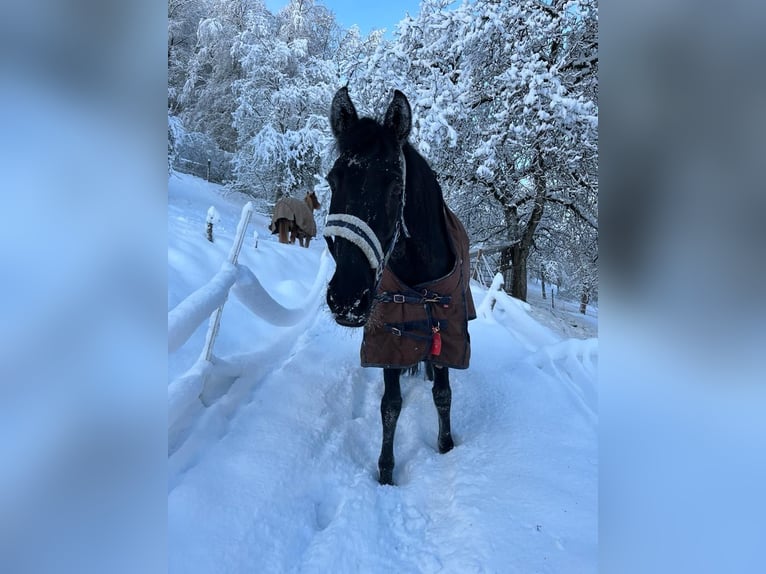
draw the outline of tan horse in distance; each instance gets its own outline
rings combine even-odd
[[[272,234],[279,234],[279,243],[294,244],[297,237],[301,246],[308,248],[311,238],[315,237],[317,232],[313,212],[321,207],[315,192],[307,192],[303,200],[290,197],[283,197],[275,205],[271,223],[269,227]]]

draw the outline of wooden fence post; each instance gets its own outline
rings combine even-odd
[[[214,242],[213,235],[213,224],[221,218],[213,205],[207,210],[207,214],[206,223],[207,221],[206,230],[206,236],[208,241]]]

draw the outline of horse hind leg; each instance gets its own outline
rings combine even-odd
[[[426,376],[427,380],[433,382],[434,380],[434,367],[432,362],[430,361],[426,361],[424,362],[425,366]]]
[[[402,404],[400,384],[400,369],[384,369],[384,380],[385,388],[381,403],[382,439],[382,447],[378,463],[379,473],[379,484],[393,485],[393,471],[395,462],[393,448],[395,431]]]
[[[451,433],[450,415],[451,405],[451,388],[449,382],[448,367],[434,367],[434,382],[432,390],[433,399],[437,410],[439,423],[438,446],[439,452],[443,454],[450,451],[454,447],[454,443]]]
[[[288,244],[288,221],[285,219],[280,219],[278,222],[278,226],[279,242],[284,244]]]

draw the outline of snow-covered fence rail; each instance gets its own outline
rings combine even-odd
[[[171,428],[179,421],[185,411],[199,398],[204,402],[205,387],[211,376],[225,368],[224,361],[213,360],[213,344],[219,328],[224,304],[230,292],[250,311],[275,326],[288,327],[302,324],[322,298],[331,272],[332,259],[326,249],[322,254],[318,272],[312,286],[306,294],[301,307],[287,308],[272,298],[250,268],[237,262],[253,207],[249,202],[242,210],[242,214],[228,259],[213,278],[182,301],[168,314],[168,351],[172,353],[181,347],[209,316],[209,324],[204,347],[196,363],[183,375],[171,383],[168,388],[169,402],[168,421]],[[228,372],[227,377],[239,375],[233,372]]]
[[[308,307],[314,304],[324,292],[328,280],[331,263],[329,252],[325,249],[321,256],[319,270],[312,286],[304,298],[304,305],[297,308],[289,308],[285,307],[273,299],[248,267],[242,265],[238,266],[238,275],[232,291],[240,302],[252,312],[276,326],[289,326],[297,324],[305,315]]]
[[[229,291],[237,279],[237,266],[227,262],[222,265],[221,270],[206,284],[198,289],[177,305],[168,315],[168,352],[172,353],[182,346],[194,332],[201,323],[225,303]]]
[[[487,319],[491,317],[491,313],[501,291],[503,280],[502,274],[497,273],[494,278],[483,300],[476,310],[478,317]]]
[[[210,321],[220,322],[220,313],[230,291],[234,293],[238,300],[250,311],[276,326],[289,326],[297,324],[305,315],[307,308],[313,304],[324,291],[326,286],[331,264],[331,258],[326,250],[322,253],[319,270],[314,283],[306,295],[302,306],[295,308],[285,307],[271,297],[250,268],[235,262],[242,244],[239,234],[241,228],[243,239],[245,229],[241,221],[238,230],[238,240],[234,244],[228,261],[224,263],[219,271],[209,282],[198,289],[177,305],[168,315],[168,352],[172,353],[181,347],[191,336],[201,323],[215,312]],[[207,360],[210,352],[205,352]],[[212,345],[206,345],[207,350]]]
[[[233,244],[230,250],[227,261],[223,264],[221,269],[210,282],[200,288],[176,306],[168,315],[168,351],[172,353],[184,344],[202,322],[213,313],[216,312],[211,321],[206,348],[211,348],[217,331],[223,306],[237,277],[236,263],[244,240],[244,235],[252,215],[253,209],[252,202],[248,202],[243,208]]]

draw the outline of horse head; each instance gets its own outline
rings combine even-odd
[[[337,323],[348,327],[358,327],[365,324],[370,314],[380,276],[397,241],[403,219],[405,178],[405,162],[402,148],[411,130],[411,108],[405,95],[396,90],[382,123],[369,118],[359,118],[345,86],[334,95],[330,112],[330,123],[339,155],[327,178],[332,194],[324,235],[336,264],[336,270],[328,286],[327,301]]]
[[[314,191],[311,191],[306,193],[304,200],[308,206],[310,210],[314,211],[320,209],[321,205]]]

